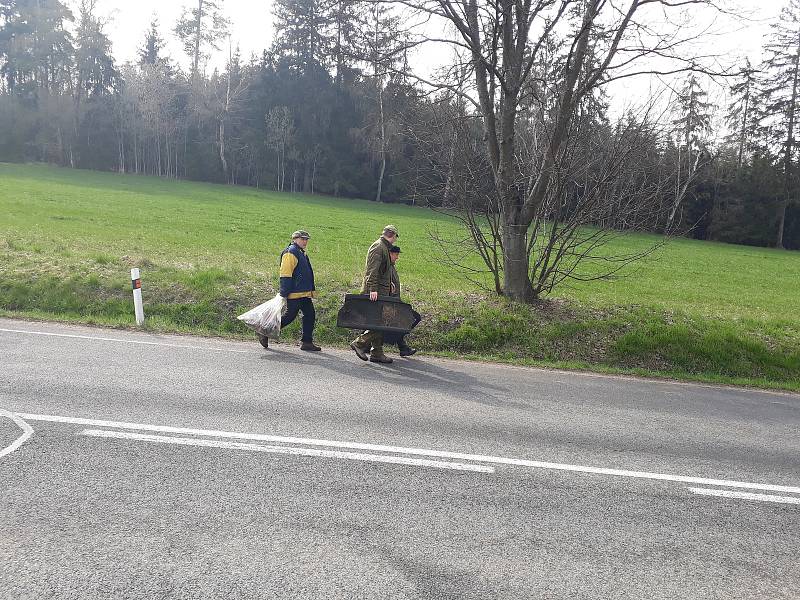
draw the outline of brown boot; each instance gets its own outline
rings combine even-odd
[[[361,360],[366,361],[368,360],[368,350],[365,346],[359,345],[356,341],[350,342],[350,346]]]
[[[369,359],[370,362],[385,364],[389,364],[393,363],[393,359],[390,358],[383,354],[379,355],[373,355]]]
[[[300,346],[300,349],[304,351],[322,351],[321,347],[320,347],[316,345],[312,342],[302,342]]]

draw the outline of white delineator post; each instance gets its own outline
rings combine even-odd
[[[136,322],[138,326],[142,326],[144,323],[144,317],[141,290],[141,283],[140,272],[138,268],[133,268],[131,271],[131,277],[132,283]]]

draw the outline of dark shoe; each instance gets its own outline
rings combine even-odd
[[[306,351],[322,351],[321,347],[320,347],[316,345],[312,342],[302,342],[300,348],[301,350]]]
[[[266,336],[259,335],[258,337],[259,341],[263,348],[267,349],[269,348],[269,344],[268,339]]]
[[[380,363],[383,364],[389,364],[393,363],[393,359],[390,358],[384,355],[380,355],[378,356],[371,356],[369,359],[370,362]]]
[[[361,360],[366,361],[369,359],[365,348],[359,345],[355,342],[350,342],[350,346]]]
[[[409,357],[413,355],[417,352],[417,349],[407,346],[400,348],[400,352],[399,353],[401,357]]]

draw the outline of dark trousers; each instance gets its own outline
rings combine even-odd
[[[384,333],[383,340],[384,344],[396,344],[400,350],[401,349],[408,347],[408,345],[405,340],[405,335],[401,335],[396,333]]]
[[[302,312],[302,342],[313,342],[313,332],[315,324],[315,309],[311,298],[299,298],[297,299],[287,299],[287,311],[281,320],[281,329],[292,323],[297,317],[299,312]]]
[[[388,344],[396,344],[400,350],[409,347],[405,339],[406,336],[398,333],[385,332],[383,335],[383,343]],[[415,319],[412,329],[421,321],[421,315],[415,311],[413,312]]]

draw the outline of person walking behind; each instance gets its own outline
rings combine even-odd
[[[306,249],[310,236],[306,231],[300,230],[292,233],[292,241],[282,253],[280,260],[280,295],[287,299],[287,311],[281,320],[281,330],[294,321],[300,312],[302,312],[302,335],[300,349],[306,351],[321,351],[320,347],[313,343],[313,334],[316,317],[312,298],[316,296],[313,270],[309,259],[306,253]],[[266,337],[260,336],[259,340],[264,348],[268,348],[268,341]]]
[[[401,288],[398,271],[397,272],[396,264],[400,257],[401,249],[398,245],[394,245],[389,249],[390,257],[391,282],[390,291],[390,295],[399,299],[401,294]],[[417,350],[409,346],[404,338],[407,336],[394,333],[384,333],[383,338],[384,344],[397,344],[399,351],[401,357],[409,357],[415,354]],[[417,315],[418,320],[420,315]]]
[[[377,301],[380,294],[386,296],[391,295],[391,262],[389,250],[394,244],[399,236],[397,228],[392,225],[386,225],[383,230],[381,237],[370,246],[367,254],[364,279],[361,294],[369,294],[370,301]],[[383,332],[368,330],[351,342],[350,346],[361,360],[385,364],[393,363],[392,359],[385,355],[383,349]]]

